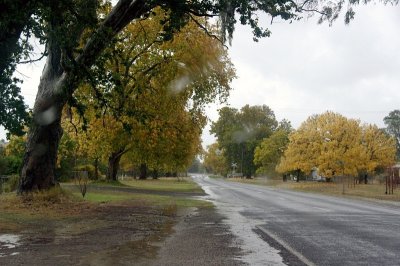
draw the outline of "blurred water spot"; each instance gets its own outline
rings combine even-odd
[[[174,80],[170,83],[169,87],[172,92],[178,93],[184,89],[190,82],[191,84],[191,79],[188,75],[184,75],[179,78]]]
[[[40,125],[48,125],[55,121],[57,117],[57,111],[55,107],[53,106],[51,106],[51,107],[44,111],[40,113],[36,114],[35,118],[37,123]]]

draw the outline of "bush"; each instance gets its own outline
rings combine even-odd
[[[21,168],[22,163],[22,159],[18,157],[14,156],[5,156],[0,159],[0,166],[2,169],[0,174],[10,175],[13,174],[18,174]]]
[[[11,175],[8,180],[5,184],[3,184],[5,193],[6,192],[10,192],[15,191],[18,187],[19,180],[19,176],[17,175]]]
[[[95,174],[95,168],[94,166],[90,164],[85,164],[87,165],[82,165],[75,167],[75,171],[86,171],[88,174],[88,178],[91,180],[95,180],[96,175]]]
[[[0,156],[0,175],[3,175],[7,173],[8,171],[8,163],[5,157]]]

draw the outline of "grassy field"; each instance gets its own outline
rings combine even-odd
[[[178,207],[209,207],[213,205],[209,202],[190,198],[186,197],[181,197],[165,195],[161,195],[141,193],[132,193],[113,191],[97,191],[95,192],[89,192],[83,200],[86,201],[96,203],[103,203],[130,202],[136,205],[147,206],[157,206],[162,207],[166,206],[175,205]],[[77,198],[82,198],[81,194],[78,192],[71,193]]]
[[[187,192],[191,193],[194,192],[199,193],[203,192],[201,188],[191,180],[187,178],[182,179],[178,180],[177,178],[158,178],[160,179],[137,180],[121,181],[122,184],[131,187],[146,190],[164,191],[175,192]]]
[[[95,182],[88,185],[88,192],[83,200],[85,201],[97,203],[117,202],[130,201],[142,205],[166,206],[175,205],[178,207],[200,207],[211,206],[210,202],[190,198],[191,193],[203,193],[203,190],[194,182],[189,178],[185,178],[178,180],[175,178],[162,178],[158,179],[138,180],[131,180],[108,182]],[[82,198],[81,194],[77,190],[77,186],[64,186],[68,190],[77,198]],[[137,190],[134,192],[122,190],[118,190],[118,187],[131,188]],[[91,190],[90,187],[93,183],[97,188],[104,188],[101,190]],[[174,193],[183,193],[187,194],[187,197],[174,195]],[[162,193],[166,195],[160,195],[156,193],[150,193],[154,191],[164,192]],[[115,187],[115,190],[106,190],[111,187]]]
[[[107,204],[120,204],[130,206],[149,207],[168,212],[176,212],[179,208],[192,207],[213,207],[212,203],[190,197],[192,192],[194,196],[203,191],[194,182],[189,179],[185,179],[181,181],[174,179],[161,179],[157,180],[126,181],[121,184],[117,183],[103,183],[99,182],[95,183],[96,188],[102,188],[94,190],[90,189],[91,184],[88,185],[88,191],[83,199],[77,185],[71,183],[44,193],[35,193],[31,195],[23,197],[17,196],[15,192],[0,194],[0,228],[12,230],[17,228],[24,228],[33,222],[38,223],[41,219],[50,220],[68,219],[70,217],[80,216],[84,213],[97,208],[97,206]],[[152,191],[165,191],[162,195],[150,192]],[[133,191],[126,191],[125,188],[131,188],[136,189]],[[177,191],[181,195],[174,195]],[[118,191],[118,187],[124,187]],[[183,196],[181,192],[185,192]]]
[[[400,187],[394,190],[394,194],[387,195],[385,192],[386,191],[385,184],[358,184],[354,186],[346,183],[345,182],[343,190],[343,183],[337,183],[313,182],[309,181],[295,182],[287,181],[289,182],[283,182],[280,180],[274,180],[261,178],[249,179],[232,178],[228,181],[270,186],[284,189],[288,189],[306,192],[328,194],[328,195],[357,197],[373,199],[393,201],[400,201]]]

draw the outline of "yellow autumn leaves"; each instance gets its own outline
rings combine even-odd
[[[157,8],[154,13],[146,20],[133,23],[120,33],[115,48],[106,50],[99,65],[92,69],[96,84],[86,84],[81,86],[74,95],[77,100],[86,107],[87,130],[78,132],[73,136],[79,143],[80,154],[93,159],[99,159],[110,166],[112,162],[116,162],[113,168],[117,169],[121,158],[121,165],[130,168],[145,164],[149,169],[168,172],[184,171],[201,149],[201,133],[206,123],[204,108],[206,104],[220,98],[224,99],[229,94],[231,81],[236,74],[224,46],[215,39],[211,37],[193,21],[174,34],[174,38],[168,42],[162,39],[163,27],[159,24],[169,15]],[[212,34],[216,30],[213,26],[198,18]]]
[[[277,165],[276,170],[281,173],[299,170],[308,175],[313,169],[317,168],[320,175],[327,177],[342,175],[348,175],[355,176],[362,172],[373,173],[379,168],[384,168],[391,165],[395,162],[396,147],[395,140],[375,125],[361,125],[359,120],[349,119],[337,113],[331,112],[327,112],[320,115],[314,115],[308,118],[297,130],[290,134],[288,146],[283,155],[279,164]]]

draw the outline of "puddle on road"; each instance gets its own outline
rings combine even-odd
[[[212,188],[205,185],[201,182],[199,183],[207,194],[206,198],[215,204],[218,211],[227,218],[223,221],[230,226],[231,232],[237,237],[240,242],[240,246],[244,252],[244,254],[240,259],[244,262],[250,265],[285,265],[282,258],[279,253],[280,251],[272,247],[266,242],[261,239],[253,230],[259,222],[253,219],[249,219],[239,213],[245,211],[245,209],[240,207],[235,206],[226,202],[212,191]]]
[[[20,238],[22,238],[18,235],[12,234],[1,234],[0,237],[0,257],[11,256],[17,255],[20,253],[18,252],[10,252],[11,250],[19,246],[20,244]]]

